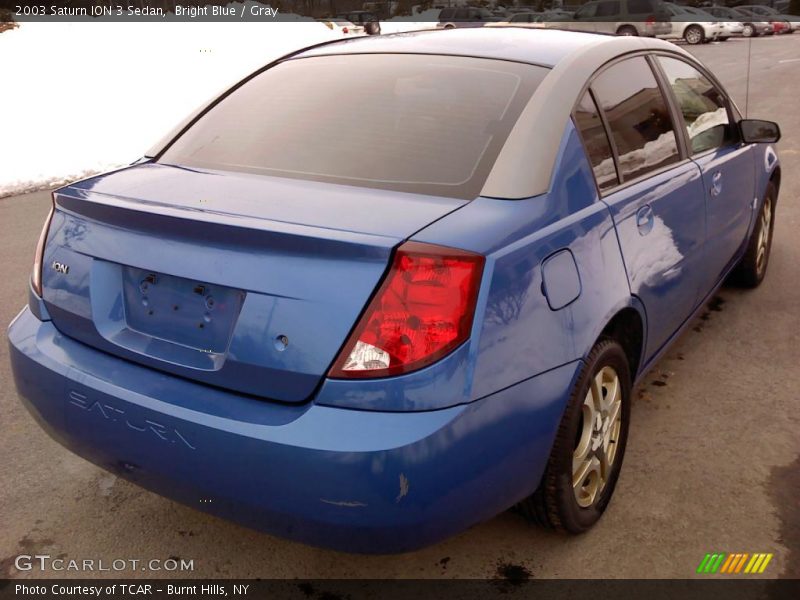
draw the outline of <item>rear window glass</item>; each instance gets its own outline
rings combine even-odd
[[[306,58],[286,61],[255,76],[220,101],[165,150],[159,162],[205,169],[229,170],[350,185],[470,199],[478,196],[497,156],[520,113],[548,70],[542,67],[506,61],[445,56],[365,54]]]

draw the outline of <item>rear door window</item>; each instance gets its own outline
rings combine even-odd
[[[714,84],[695,68],[681,60],[660,56],[658,59],[663,69],[682,114],[693,154],[704,152],[711,149],[725,146],[735,141],[730,125],[731,121],[725,96]]]
[[[507,61],[461,57],[402,54],[366,54],[301,58],[283,62],[253,77],[214,106],[160,155],[159,162],[204,169],[227,170],[468,199],[477,197],[506,139],[531,96],[549,70],[543,67]]]
[[[610,142],[591,93],[587,91],[575,109],[573,117],[582,139],[590,162],[593,169],[598,188],[603,191],[618,185],[618,180]]]
[[[635,179],[680,160],[677,138],[670,111],[648,62],[644,57],[639,56],[618,62],[600,73],[590,86],[595,97],[605,115],[618,155],[620,177],[624,181]]]

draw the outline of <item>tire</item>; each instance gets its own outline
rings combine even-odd
[[[538,489],[517,507],[525,518],[542,526],[573,534],[585,532],[599,520],[609,503],[619,475],[624,455],[630,419],[631,377],[626,355],[620,344],[610,339],[602,339],[589,353],[570,398],[558,429],[552,450]],[[608,405],[602,411],[597,409],[609,394],[614,395]],[[592,467],[581,480],[578,474],[584,466]],[[603,467],[602,456],[610,457],[611,467]],[[603,421],[602,430],[594,426],[598,414]],[[575,477],[579,479],[579,485],[572,486]],[[601,443],[595,450],[594,442]],[[592,385],[600,381],[603,385]]]
[[[703,43],[705,40],[705,33],[701,26],[694,25],[690,25],[684,32],[684,38],[687,43],[691,45],[695,45]]]
[[[717,41],[724,42],[726,41],[730,38],[728,37],[721,37],[717,39],[719,40]]]
[[[756,223],[748,243],[747,249],[732,275],[732,282],[748,288],[754,288],[760,285],[764,278],[768,267],[773,236],[775,217],[775,210],[777,198],[777,189],[771,181],[768,185],[764,200],[759,211]]]
[[[445,29],[454,29],[455,27],[455,25],[448,23],[442,28]]]
[[[743,28],[742,35],[742,36],[746,38],[753,37],[757,36],[757,32],[752,24],[745,24]]]
[[[616,35],[621,36],[638,36],[639,34],[636,28],[632,26],[628,25],[624,25],[617,30]]]

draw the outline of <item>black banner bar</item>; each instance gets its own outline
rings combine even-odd
[[[800,580],[778,580],[748,579],[744,576],[733,576],[729,578],[678,580],[540,580],[521,578],[503,578],[487,580],[185,580],[152,579],[148,580],[115,580],[111,579],[77,580],[0,580],[0,600],[42,599],[46,600],[126,598],[156,600],[241,598],[287,600],[420,600],[453,598],[482,600],[495,598],[505,600],[551,599],[678,600],[797,600],[800,596]]]
[[[0,0],[0,21],[33,22],[212,22],[291,22],[354,17],[354,13],[366,12],[368,16],[357,17],[382,21],[393,19],[433,24],[443,20],[451,23],[476,26],[509,21],[516,12],[550,13],[545,21],[571,23],[571,14],[587,0],[444,0],[133,0]],[[593,13],[580,16],[580,23],[605,22],[619,19],[608,17],[594,17]],[[740,5],[745,0],[730,0],[717,4]],[[747,3],[770,6],[769,0],[755,0]],[[650,16],[668,20],[669,13]],[[699,4],[695,1],[680,0],[680,4]],[[703,16],[693,16],[691,21],[703,20]],[[444,15],[440,14],[444,8],[450,11]],[[800,15],[789,19],[800,20]]]

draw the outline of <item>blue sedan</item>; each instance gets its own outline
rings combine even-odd
[[[781,135],[777,124],[744,118],[713,74],[680,48],[658,40],[547,30],[484,28],[359,38],[306,48],[268,64],[198,111],[135,164],[59,188],[38,243],[27,304],[8,329],[13,373],[23,403],[50,435],[78,455],[161,495],[279,536],[353,552],[401,552],[437,542],[514,506],[536,523],[575,534],[587,530],[603,516],[620,475],[631,418],[632,389],[725,279],[755,288],[767,272],[781,171],[774,145]]]

